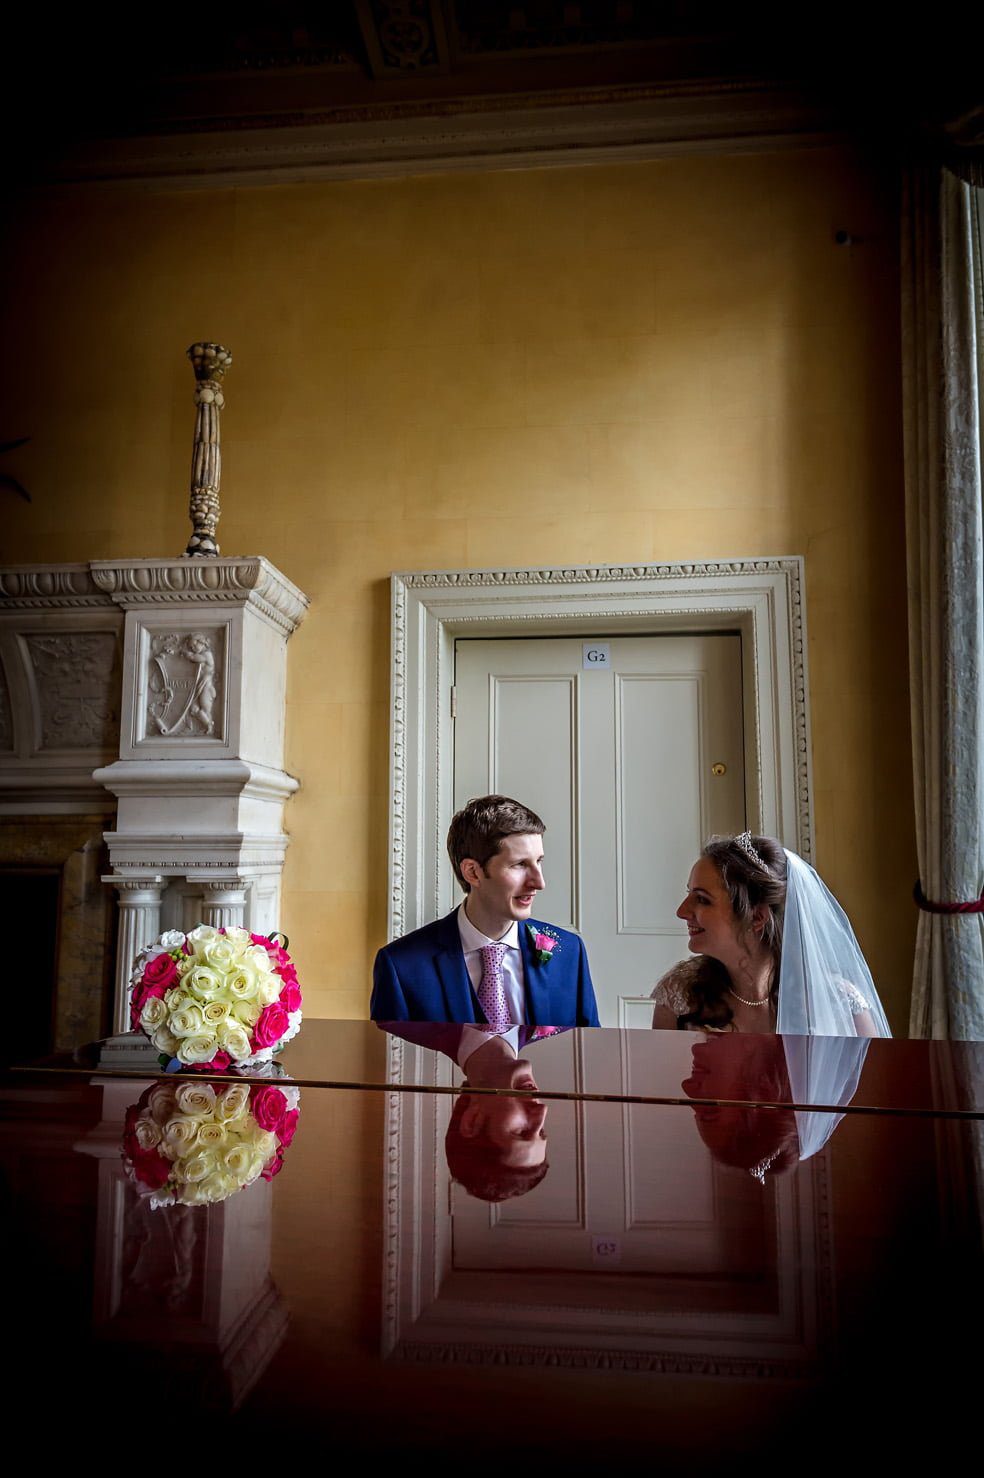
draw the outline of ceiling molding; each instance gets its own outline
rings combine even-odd
[[[827,143],[839,133],[830,116],[804,101],[801,91],[773,86],[721,84],[708,87],[646,88],[631,92],[596,88],[558,103],[556,93],[504,99],[473,99],[455,109],[446,103],[429,110],[354,110],[320,118],[224,119],[220,126],[151,136],[102,140],[82,145],[47,171],[46,183],[156,186],[165,189],[261,185],[448,172],[644,160],[685,153],[742,152]]]

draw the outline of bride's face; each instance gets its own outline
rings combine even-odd
[[[729,896],[716,866],[709,858],[701,857],[694,865],[689,876],[686,896],[677,909],[675,914],[687,923],[690,952],[697,954],[706,954],[725,963],[734,956],[738,941],[738,927]]]

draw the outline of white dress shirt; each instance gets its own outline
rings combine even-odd
[[[463,904],[458,908],[457,919],[465,963],[472,986],[477,991],[481,982],[483,969],[482,948],[497,942],[507,947],[502,963],[503,983],[511,1021],[515,1023],[526,1023],[525,982],[522,953],[519,940],[519,923],[514,920],[507,932],[498,940],[491,939],[479,931],[468,918]]]

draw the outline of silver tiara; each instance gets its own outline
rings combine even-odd
[[[766,1171],[770,1168],[774,1161],[778,1158],[780,1151],[777,1149],[770,1155],[766,1157],[749,1169],[749,1174],[764,1186],[765,1182]]]
[[[755,863],[765,871],[769,870],[764,860],[757,851],[754,845],[750,831],[746,830],[733,838],[734,843]]]

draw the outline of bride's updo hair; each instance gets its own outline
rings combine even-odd
[[[759,938],[771,956],[771,994],[774,1004],[778,993],[786,888],[786,860],[784,848],[774,837],[745,835],[741,837],[711,836],[700,854],[714,863],[728,894],[739,936],[750,931],[753,909],[764,904],[767,913]],[[733,1020],[733,1013],[725,997],[732,983],[725,965],[708,956],[702,956],[694,981],[695,1008],[681,1022],[725,1027]]]

